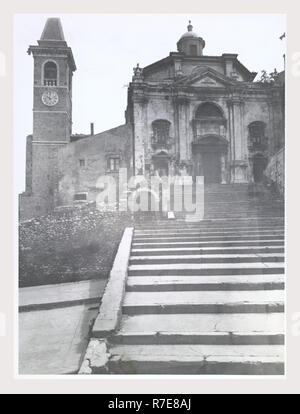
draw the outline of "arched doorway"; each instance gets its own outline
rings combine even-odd
[[[226,181],[226,163],[227,149],[228,145],[226,140],[224,138],[217,136],[212,136],[210,135],[197,140],[193,144],[194,177],[197,176],[204,176],[204,183],[207,184],[217,183],[221,183]]]
[[[193,152],[194,176],[204,176],[204,180],[205,184],[226,182],[226,166],[227,150],[228,144],[225,138],[227,122],[224,116],[223,111],[220,106],[213,102],[202,102],[196,109],[193,122],[194,131]]]

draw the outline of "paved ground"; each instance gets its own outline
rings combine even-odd
[[[20,289],[19,302],[19,307],[23,310],[27,310],[25,309],[36,305],[37,308],[41,308],[49,304],[65,305],[80,301],[84,302],[93,299],[98,299],[102,293],[106,283],[106,280],[90,280],[86,281],[82,281],[74,283],[65,283],[59,284],[38,286],[22,288]]]
[[[105,285],[105,280],[96,280],[82,282],[24,288],[20,289],[19,300],[20,311],[19,318],[19,374],[62,374],[75,373],[79,368],[82,356],[87,346],[89,329],[90,324],[98,312],[98,308]]]

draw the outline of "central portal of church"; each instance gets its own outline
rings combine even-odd
[[[169,157],[163,153],[159,154],[152,157],[152,162],[153,168],[155,173],[161,177],[166,176],[168,176],[169,172]]]
[[[199,140],[193,144],[193,156],[194,174],[194,178],[197,176],[204,176],[204,183],[206,184],[221,183],[226,182],[226,166],[227,144],[223,138],[213,136],[209,136]]]
[[[204,181],[206,184],[215,183],[221,183],[222,181],[221,168],[221,154],[218,152],[207,152],[202,154],[203,169]]]
[[[227,122],[222,109],[215,102],[204,102],[197,107],[193,121],[194,138],[192,148],[194,172],[194,178],[197,176],[204,176],[204,184],[223,183],[227,182],[226,163],[228,148],[228,143],[225,138]]]

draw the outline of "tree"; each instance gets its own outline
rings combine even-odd
[[[279,74],[276,68],[275,68],[273,72],[271,72],[268,74],[266,70],[262,70],[261,72],[261,76],[259,80],[256,82],[260,83],[269,84],[273,84],[278,78]]]

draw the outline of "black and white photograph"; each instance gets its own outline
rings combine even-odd
[[[19,376],[79,376],[82,380],[95,376],[138,376],[205,377],[282,377],[286,374],[285,329],[285,129],[286,14],[233,14],[169,13],[85,14],[15,14],[13,50],[14,66],[14,184],[18,197],[18,359],[17,363]]]

